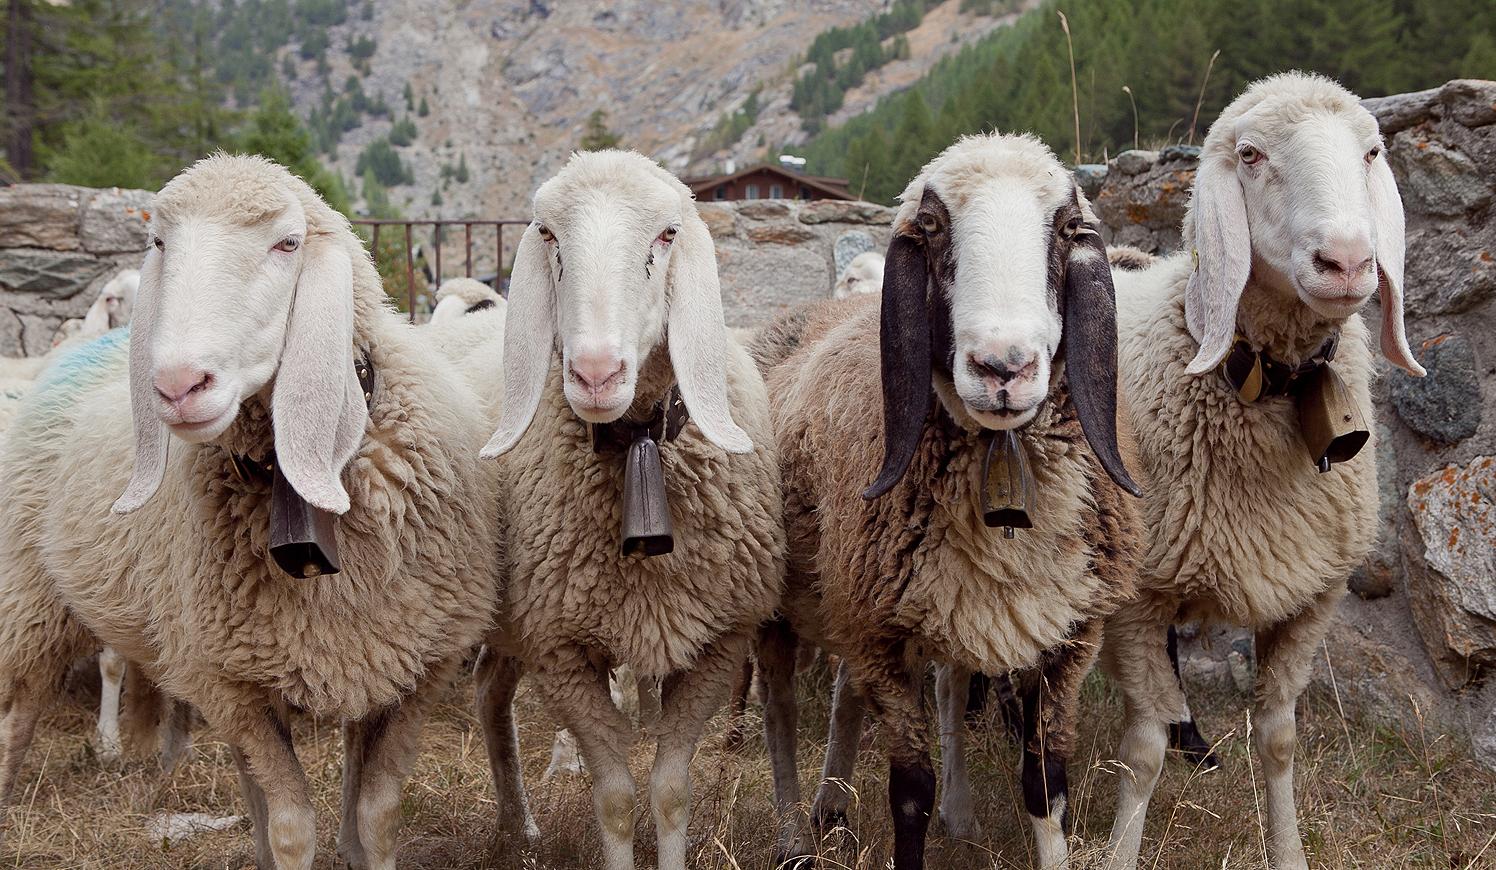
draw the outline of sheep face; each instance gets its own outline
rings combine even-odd
[[[1064,359],[1072,398],[1093,449],[1119,485],[1136,492],[1117,451],[1115,433],[1116,338],[1114,293],[1108,263],[1093,213],[1068,174],[1047,148],[1033,138],[991,135],[964,139],[938,156],[904,192],[887,258],[882,304],[881,336],[886,440],[885,466],[867,496],[876,497],[898,481],[918,445],[931,403],[931,387],[952,417],[989,429],[1014,429],[1030,422],[1051,393]]]
[[[1324,320],[1339,321],[1354,314],[1377,289],[1382,289],[1384,353],[1397,365],[1421,373],[1407,349],[1402,320],[1401,289],[1404,252],[1404,223],[1401,204],[1375,118],[1347,91],[1325,78],[1289,73],[1256,83],[1223,112],[1206,137],[1184,233],[1198,263],[1187,290],[1187,319],[1202,348],[1189,370],[1196,373],[1212,369],[1227,351],[1236,330],[1236,305],[1249,279],[1263,291],[1296,300]]]
[[[143,263],[131,329],[129,370],[136,453],[133,477],[113,509],[124,514],[141,506],[155,491],[163,475],[169,436],[200,443],[217,440],[237,418],[242,401],[258,394],[269,398],[277,464],[304,500],[325,510],[343,514],[350,506],[340,473],[359,446],[369,414],[354,369],[354,278],[356,267],[367,285],[377,286],[377,276],[349,227],[306,184],[281,167],[261,158],[218,155],[201,161],[171,181],[157,196],[151,222],[152,244]]]
[[[542,185],[535,196],[535,219],[520,242],[512,275],[504,353],[506,397],[501,425],[483,454],[495,457],[517,444],[537,409],[553,355],[560,355],[564,395],[575,414],[589,423],[605,423],[621,418],[634,403],[640,369],[654,353],[667,350],[677,383],[693,420],[708,439],[731,453],[751,450],[748,436],[730,419],[726,379],[726,333],[711,235],[696,211],[689,189],[651,161],[629,151],[578,153],[559,174]]]
[[[884,255],[875,251],[865,251],[854,258],[834,287],[833,294],[834,298],[841,299],[856,293],[876,293],[880,291],[883,283],[885,263]]]

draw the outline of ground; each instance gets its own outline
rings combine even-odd
[[[1342,715],[1333,696],[1309,695],[1300,704],[1299,807],[1311,866],[1318,868],[1496,868],[1496,776],[1468,759],[1451,737],[1387,728]],[[247,825],[165,846],[145,833],[145,819],[159,812],[203,812],[218,816],[243,812],[228,748],[202,727],[190,755],[170,777],[143,758],[104,767],[92,750],[93,713],[86,694],[76,694],[45,718],[23,776],[0,853],[0,868],[251,868],[254,858]],[[1172,754],[1150,813],[1143,868],[1191,870],[1264,867],[1260,775],[1248,750],[1246,705],[1242,697],[1196,693],[1195,704],[1207,737],[1218,741],[1225,768],[1200,775]],[[472,684],[465,678],[452,690],[426,734],[424,751],[404,794],[401,863],[406,868],[480,868],[502,866],[487,857],[494,808],[482,739],[469,703]],[[771,779],[760,739],[737,753],[723,750],[724,718],[717,717],[695,761],[691,866],[711,870],[758,870],[771,864]],[[989,721],[976,727],[971,760],[978,813],[988,838],[982,843],[952,843],[933,826],[927,864],[932,868],[1027,868],[1034,865],[1016,772],[1017,755],[1000,725]],[[526,778],[545,842],[525,867],[594,868],[601,858],[585,778],[541,784],[555,726],[526,687],[519,699]],[[1087,683],[1079,757],[1071,768],[1075,864],[1088,868],[1109,830],[1117,781],[1111,756],[1119,733],[1120,700],[1098,673]],[[860,759],[851,824],[857,843],[826,844],[829,868],[885,867],[890,830],[876,730],[871,728]],[[339,866],[334,854],[340,756],[336,724],[302,717],[295,726],[298,751],[311,779],[318,807],[319,868]],[[807,793],[823,749],[829,679],[819,666],[801,676],[802,717],[800,762]],[[639,867],[653,866],[653,829],[644,811],[636,829]],[[653,748],[641,740],[634,752],[636,778],[644,784]]]

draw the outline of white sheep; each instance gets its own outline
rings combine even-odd
[[[47,369],[0,450],[0,614],[0,797],[11,795],[36,724],[73,659],[99,641],[110,644],[170,695],[192,703],[235,750],[261,868],[310,868],[313,861],[315,812],[285,714],[289,707],[348,723],[341,853],[354,867],[393,867],[402,781],[413,763],[423,717],[456,668],[491,627],[503,554],[496,471],[473,452],[495,420],[502,373],[496,364],[502,335],[478,314],[444,330],[414,329],[390,309],[372,262],[347,222],[292,173],[262,158],[216,155],[178,175],[156,196],[133,325],[73,350]],[[291,505],[319,509],[341,554],[340,574],[289,576],[269,556],[273,486]],[[519,793],[509,811],[526,815]]]
[[[883,285],[885,262],[884,254],[875,251],[865,251],[854,258],[839,278],[833,288],[833,298],[840,299],[856,293],[878,293]]]
[[[489,285],[470,277],[459,277],[446,280],[438,289],[436,295],[436,304],[431,313],[429,322],[439,324],[469,313],[493,307],[505,308],[506,300]]]
[[[1308,681],[1312,658],[1333,619],[1348,573],[1368,554],[1378,530],[1375,444],[1367,443],[1354,458],[1321,472],[1305,447],[1294,399],[1330,356],[1353,405],[1367,421],[1373,417],[1369,388],[1374,366],[1359,308],[1374,292],[1381,291],[1381,352],[1413,375],[1424,373],[1407,346],[1403,320],[1404,221],[1399,197],[1375,119],[1343,87],[1318,76],[1290,73],[1259,80],[1224,110],[1206,137],[1183,230],[1184,250],[1144,271],[1116,273],[1122,383],[1149,489],[1143,513],[1150,536],[1139,581],[1140,595],[1106,622],[1103,662],[1125,697],[1126,724],[1118,756],[1123,764],[1109,868],[1136,867],[1147,806],[1165,756],[1166,726],[1185,714],[1184,700],[1166,653],[1166,631],[1176,621],[1199,619],[1246,626],[1256,631],[1258,672],[1251,731],[1266,782],[1267,845],[1275,870],[1307,867],[1292,798],[1296,700]]]
[[[685,867],[690,799],[689,763],[705,723],[724,700],[757,626],[775,609],[781,591],[784,543],[777,464],[764,385],[748,356],[725,332],[713,242],[687,187],[647,158],[628,151],[579,153],[535,194],[534,216],[516,251],[503,356],[505,387],[502,422],[484,455],[502,457],[511,579],[506,615],[544,702],[576,739],[592,775],[594,804],[608,870],[633,867],[635,784],[627,763],[634,728],[609,697],[606,670],[628,663],[639,677],[662,680],[661,714],[650,732],[659,738],[649,786],[662,870]],[[626,471],[622,448],[649,453],[647,434],[657,443],[673,532],[673,552],[648,558],[624,554],[619,535]],[[690,421],[679,427],[682,404]]]
[[[803,636],[842,656],[824,781],[813,811],[824,826],[846,805],[844,779],[849,777],[864,705],[878,717],[888,747],[895,868],[920,868],[936,791],[923,701],[924,661],[942,662],[942,755],[956,783],[962,755],[960,722],[971,672],[1023,672],[1025,703],[1022,785],[1042,867],[1065,863],[1066,760],[1073,751],[1081,682],[1095,660],[1103,620],[1131,593],[1139,532],[1116,426],[1116,358],[1111,276],[1093,213],[1072,179],[1048,148],[1031,137],[993,135],[964,138],[931,161],[905,190],[895,219],[881,299],[858,295],[788,319],[801,325],[767,329],[757,359],[767,366],[773,420],[783,459],[789,568],[782,618],[764,628],[758,649],[767,693],[765,727],[775,774],[782,860],[806,852],[793,817],[801,800],[794,764],[794,648]],[[1005,534],[986,515],[988,449],[1012,433],[1032,469],[1035,492],[1028,505],[1031,527]],[[968,797],[948,788],[941,802],[942,819],[957,837],[976,830]]]

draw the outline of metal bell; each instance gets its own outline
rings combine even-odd
[[[1037,485],[1016,430],[1010,430],[991,432],[987,451],[982,464],[982,515],[984,524],[990,528],[1002,527],[1006,538],[1014,537],[1014,528],[1033,528],[1029,511],[1035,503]]]
[[[622,536],[622,553],[627,556],[651,557],[671,553],[673,549],[673,529],[658,445],[654,439],[646,434],[641,434],[632,441],[627,451],[623,491]]]
[[[305,579],[337,574],[341,571],[336,536],[336,515],[309,504],[299,495],[277,465],[274,470],[271,493],[270,530],[270,555],[281,569],[291,577]]]
[[[1332,464],[1347,461],[1356,456],[1369,439],[1370,435],[1359,408],[1346,385],[1327,363],[1310,375],[1296,398],[1301,434],[1312,461],[1321,473],[1328,472]]]

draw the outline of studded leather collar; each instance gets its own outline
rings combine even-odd
[[[1297,365],[1293,366],[1276,359],[1263,350],[1255,349],[1245,337],[1238,333],[1230,350],[1219,366],[1219,372],[1243,402],[1251,403],[1266,398],[1295,395],[1308,380],[1308,376],[1333,361],[1338,347],[1339,333],[1332,333],[1314,354]]]
[[[658,442],[675,440],[689,420],[689,413],[680,394],[678,385],[673,385],[666,398],[652,405],[649,417],[641,421],[633,421],[622,418],[610,423],[590,425],[595,453],[623,453],[641,434]]]

